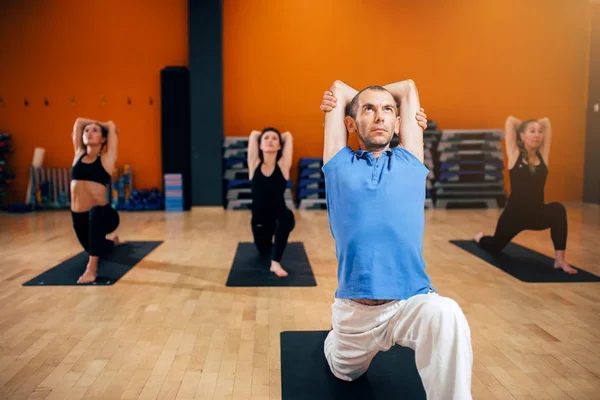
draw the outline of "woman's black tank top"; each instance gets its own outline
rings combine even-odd
[[[259,220],[271,219],[282,214],[286,207],[284,195],[287,185],[287,181],[283,175],[277,163],[272,174],[267,177],[261,171],[262,161],[256,169],[251,182],[252,198],[252,206],[251,208],[253,217]]]
[[[547,167],[539,151],[537,155],[541,163],[535,167],[535,171],[531,172],[528,164],[524,163],[522,155],[520,155],[516,163],[509,173],[511,184],[511,194],[508,201],[508,206],[531,206],[544,204],[544,191],[548,173]]]
[[[111,176],[103,167],[100,157],[97,157],[95,161],[91,163],[86,163],[81,160],[85,157],[87,153],[84,153],[78,160],[72,168],[71,171],[71,180],[90,181],[105,185],[111,184]]]

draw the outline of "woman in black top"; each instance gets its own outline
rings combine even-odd
[[[107,192],[117,157],[117,128],[112,121],[103,123],[78,117],[74,125],[72,136],[75,154],[71,174],[71,210],[73,226],[79,242],[89,255],[89,259],[85,272],[78,280],[77,284],[86,284],[94,282],[96,278],[99,258],[107,254],[114,246],[119,244],[119,239],[117,235],[111,240],[106,239],[106,235],[116,230],[119,224],[119,214],[108,204]]]
[[[565,255],[567,236],[567,218],[566,211],[563,205],[557,202],[546,204],[544,200],[544,189],[548,172],[548,163],[551,140],[551,125],[548,119],[521,121],[511,116],[506,120],[505,135],[505,143],[508,156],[508,164],[511,186],[511,193],[506,206],[499,218],[494,236],[486,236],[481,232],[474,236],[474,240],[485,250],[496,253],[501,252],[510,241],[519,233],[524,230],[544,230],[550,228],[555,252],[555,260],[554,267],[563,269],[567,273],[574,274],[578,272],[565,261]]]
[[[292,161],[293,143],[291,134],[287,132],[280,134],[276,128],[265,128],[262,132],[254,131],[250,134],[248,148],[248,167],[252,190],[252,215],[251,226],[255,244],[260,254],[271,257],[270,271],[274,273],[279,277],[284,277],[288,275],[280,264],[281,258],[286,247],[289,235],[295,225],[294,213],[286,207],[284,195],[290,175],[290,170]]]

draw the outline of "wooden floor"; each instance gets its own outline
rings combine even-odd
[[[165,240],[162,244],[115,285],[108,287],[23,287],[22,283],[79,252],[68,212],[48,212],[24,215],[0,214],[0,399],[281,399],[279,333],[283,330],[329,330],[331,306],[336,285],[336,265],[334,248],[325,211],[296,211],[297,225],[289,240],[303,241],[319,286],[306,288],[227,288],[225,284],[238,241],[251,241],[249,212],[200,209],[185,214],[154,212],[121,214],[120,236],[126,240]],[[467,239],[479,230],[493,231],[499,210],[427,210],[424,254],[432,281],[441,294],[455,299],[463,308],[471,327],[474,353],[473,394],[475,399],[600,399],[600,283],[562,284],[525,284],[448,243],[450,239]],[[567,259],[575,265],[600,275],[600,206],[568,206],[569,230]],[[552,257],[553,253],[549,232],[523,232],[515,241]]]

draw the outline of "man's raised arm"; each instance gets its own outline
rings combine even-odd
[[[347,145],[347,141],[348,135],[344,121],[346,107],[352,100],[358,91],[338,80],[336,80],[332,85],[329,91],[326,91],[322,102],[321,110],[325,112],[324,132],[324,142],[323,163],[325,164],[338,152]]]
[[[424,156],[423,129],[419,126],[418,122],[414,117],[420,109],[420,103],[417,89],[415,83],[410,79],[402,81],[384,86],[394,97],[400,107],[399,115],[401,120],[399,136],[402,147],[409,151],[423,163]]]

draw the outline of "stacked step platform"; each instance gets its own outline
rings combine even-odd
[[[424,165],[428,168],[430,172],[427,178],[425,208],[434,208],[434,185],[436,181],[439,163],[438,146],[442,132],[438,128],[436,122],[429,120],[425,131],[424,132]]]
[[[325,179],[322,170],[323,162],[323,158],[300,158],[298,165],[298,183],[296,197],[297,204],[299,209],[326,209]]]
[[[224,192],[223,195],[223,203],[226,209],[236,210],[245,209],[250,209],[252,204],[251,193],[251,184],[249,178],[247,158],[248,137],[224,137],[223,156],[223,172],[224,170],[223,183]],[[292,197],[292,183],[288,180],[288,187],[284,194],[286,201],[287,207],[293,210],[295,207]]]
[[[424,133],[423,139],[424,141],[424,158],[423,163],[430,171],[427,177],[426,188],[425,208],[432,208],[435,206],[433,201],[434,195],[434,185],[436,181],[439,160],[437,147],[442,133],[438,128],[436,122],[428,119],[427,127]],[[399,143],[399,137],[395,135],[390,144],[390,148],[396,147]]]
[[[503,172],[503,156],[501,144],[502,130],[443,130],[437,148],[439,159],[438,178],[434,186],[436,208],[494,208],[503,207],[506,201],[506,193],[504,189]]]

